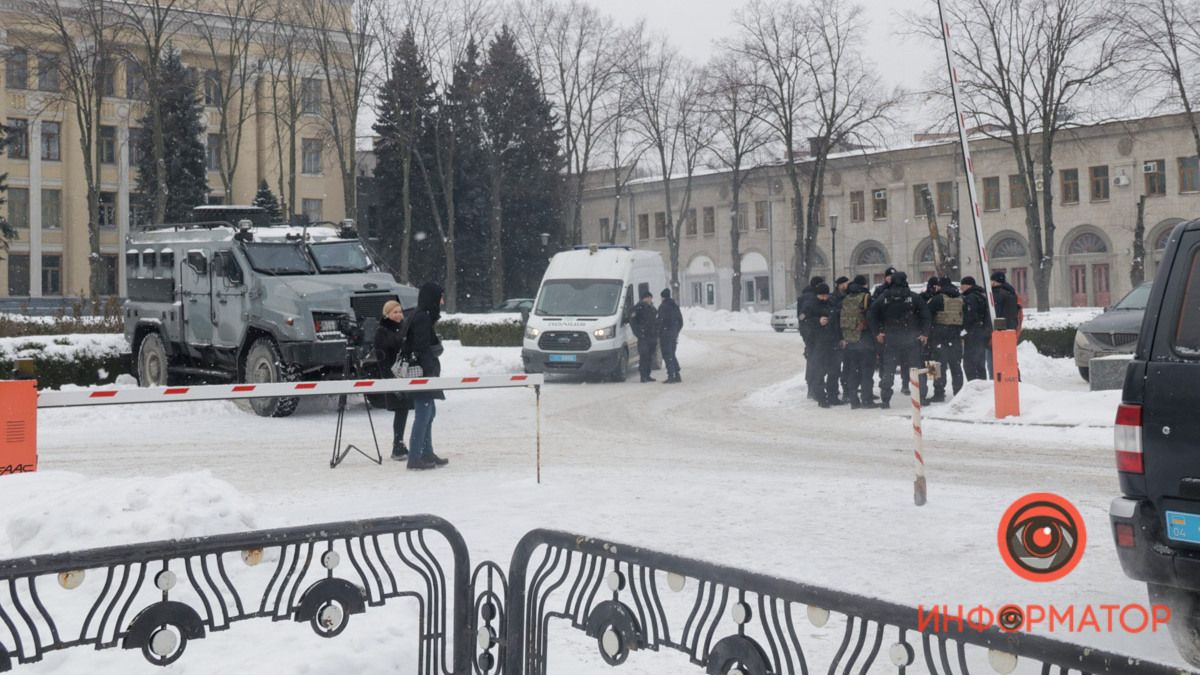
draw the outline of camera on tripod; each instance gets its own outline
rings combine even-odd
[[[365,337],[365,332],[361,326],[347,316],[342,316],[337,321],[337,328],[346,338],[348,345],[357,347],[362,345]]]

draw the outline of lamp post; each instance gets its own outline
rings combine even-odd
[[[838,277],[836,261],[836,233],[839,216],[835,214],[831,214],[829,217],[831,236],[831,276],[834,278]]]

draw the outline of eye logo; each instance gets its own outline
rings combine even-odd
[[[1072,571],[1081,559],[1086,543],[1086,527],[1077,509],[1066,499],[1052,493],[1033,493],[1020,498],[1007,509],[998,528],[998,543],[1001,555],[1008,567],[1016,574],[1030,581],[1047,582],[1062,578]]]

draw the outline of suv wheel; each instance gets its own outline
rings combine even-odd
[[[1152,604],[1165,604],[1170,608],[1171,616],[1168,626],[1172,640],[1180,654],[1191,665],[1200,667],[1200,593],[1158,584],[1148,584],[1149,597]]]
[[[136,359],[138,384],[143,387],[158,386],[167,386],[169,382],[168,358],[163,340],[160,334],[156,332],[150,332],[140,342]]]
[[[290,371],[282,364],[278,349],[270,338],[259,338],[252,345],[245,359],[244,370],[246,383],[277,383],[291,380]],[[250,406],[257,415],[265,417],[287,417],[293,413],[298,403],[298,397],[278,397],[249,399]]]

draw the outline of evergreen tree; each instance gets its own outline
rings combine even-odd
[[[157,182],[154,177],[159,169],[165,172],[166,206],[164,221],[169,222],[182,222],[190,219],[192,208],[205,203],[208,192],[205,147],[201,139],[203,128],[201,124],[202,107],[198,93],[198,83],[195,74],[183,65],[178,50],[168,49],[158,71],[162,81],[159,89],[165,151],[162,166],[155,166],[151,134],[145,133],[140,136],[137,149],[138,161],[137,189],[141,206],[152,213]],[[140,121],[143,129],[153,128],[149,113]]]
[[[453,141],[455,154],[454,179],[454,204],[456,220],[455,253],[459,300],[468,307],[479,309],[490,307],[491,290],[489,280],[488,219],[489,197],[487,168],[480,135],[479,96],[482,86],[478,44],[472,39],[468,45],[462,61],[456,65],[451,85],[446,94],[444,105],[450,126],[448,133]]]
[[[489,258],[492,301],[498,303],[508,296],[533,294],[546,266],[539,234],[548,232],[554,241],[562,240],[559,220],[560,176],[559,137],[551,107],[540,87],[529,63],[521,53],[514,34],[504,25],[489,47],[487,62],[483,70],[480,100],[482,113],[481,128],[489,179]]]
[[[411,266],[414,259],[412,248],[415,239],[420,242],[420,260],[428,264],[431,244],[437,249],[437,236],[430,237],[429,225],[424,226],[418,235],[414,227],[414,209],[428,209],[426,184],[420,172],[422,159],[416,156],[423,148],[435,102],[434,91],[429,72],[421,57],[412,28],[404,31],[395,47],[391,75],[381,88],[377,123],[373,126],[379,137],[376,147],[377,162],[376,176],[381,195],[380,202],[385,239],[392,259],[398,262],[399,276],[403,282],[414,278]],[[421,271],[421,278],[430,278],[431,271],[426,264]]]
[[[261,179],[253,204],[266,210],[272,221],[277,221],[282,220],[282,211],[277,198],[270,189],[266,179]]]
[[[0,215],[0,252],[7,252],[9,248],[9,242],[17,237],[17,232],[11,225],[3,215]],[[8,129],[0,124],[0,155],[4,154],[6,146],[11,140],[7,137]],[[4,204],[6,200],[4,194],[7,189],[6,181],[7,177],[7,173],[0,173],[0,207]]]

